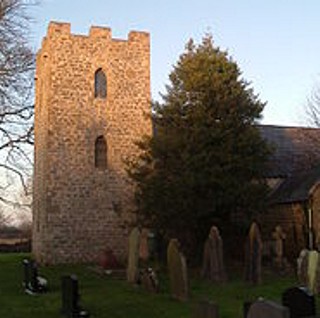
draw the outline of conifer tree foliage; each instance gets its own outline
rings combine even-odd
[[[238,66],[226,53],[214,45],[211,35],[206,35],[198,46],[191,39],[186,46],[185,51],[180,57],[169,77],[170,81],[163,96],[163,103],[154,105],[153,119],[155,128],[153,136],[145,139],[138,144],[144,153],[130,163],[129,174],[137,184],[136,195],[138,222],[161,231],[168,236],[178,237],[184,242],[196,242],[202,240],[207,234],[210,227],[215,224],[223,228],[234,223],[234,214],[245,213],[247,222],[253,213],[262,211],[265,201],[266,187],[263,181],[262,174],[269,151],[267,146],[260,136],[255,125],[260,118],[264,105],[254,93],[250,86],[242,77]]]

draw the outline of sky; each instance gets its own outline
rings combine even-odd
[[[42,0],[40,4],[32,9],[33,22],[30,35],[33,47],[38,50],[45,35],[49,21],[67,22],[71,23],[71,32],[77,34],[88,34],[91,25],[111,27],[114,38],[126,39],[128,33],[132,30],[149,32],[151,37],[151,91],[153,100],[161,101],[160,93],[165,93],[165,85],[169,83],[168,76],[183,50],[188,39],[193,38],[198,44],[206,33],[210,32],[216,45],[228,52],[241,69],[243,78],[249,82],[261,101],[266,102],[262,123],[285,126],[307,126],[305,107],[308,98],[316,87],[320,87],[320,15],[320,0],[312,0],[187,0],[119,0],[115,1],[105,0]]]

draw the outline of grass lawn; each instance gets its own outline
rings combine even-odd
[[[161,289],[159,294],[150,294],[139,287],[129,285],[126,281],[98,275],[87,266],[59,266],[39,268],[39,274],[47,278],[49,282],[49,293],[33,296],[25,294],[22,285],[22,261],[26,254],[0,254],[0,317],[21,318],[41,318],[62,317],[59,312],[61,305],[60,277],[65,274],[74,274],[78,275],[81,298],[81,305],[91,313],[91,317],[126,318],[185,318],[192,317],[192,311],[194,304],[199,300],[207,299],[219,304],[219,316],[223,318],[235,318],[242,317],[242,305],[244,300],[253,300],[260,296],[273,300],[280,301],[282,292],[287,288],[295,285],[295,277],[280,277],[270,272],[264,273],[263,282],[260,286],[250,286],[243,282],[240,271],[231,273],[228,283],[221,285],[215,285],[204,282],[196,278],[190,279],[191,293],[190,301],[183,303],[172,300],[169,293],[168,281],[164,274],[160,276]]]

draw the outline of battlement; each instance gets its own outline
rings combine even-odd
[[[66,35],[71,35],[77,36],[71,33],[71,23],[55,22],[53,21],[49,23],[47,34],[48,38],[52,37]],[[84,37],[89,38],[97,38],[109,40],[109,41],[114,40],[120,40],[118,39],[112,39],[112,30],[107,27],[102,27],[92,26],[89,31],[89,36],[84,35]],[[145,42],[149,43],[149,37],[150,39],[149,33],[145,32],[135,31],[130,31],[127,40],[122,41],[137,42]]]
[[[63,35],[61,34],[67,35],[71,34],[71,25],[72,24],[68,23],[50,22],[49,24],[47,33],[48,37],[50,37],[54,35]]]
[[[131,31],[128,37],[129,41],[134,42],[148,42],[149,44],[150,37],[149,33],[145,32]]]
[[[94,38],[103,38],[111,40],[112,38],[112,32],[110,28],[102,27],[92,26],[90,29],[89,33],[89,37]]]

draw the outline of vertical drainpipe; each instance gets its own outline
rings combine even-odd
[[[313,215],[312,202],[312,198],[309,198],[307,205],[308,219],[308,246],[309,250],[313,250],[314,249],[313,238]]]

